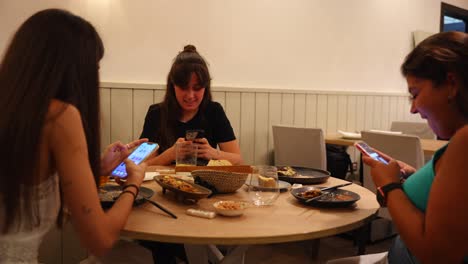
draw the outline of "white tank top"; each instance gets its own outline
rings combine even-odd
[[[19,231],[5,234],[0,234],[0,263],[38,263],[38,250],[43,238],[47,233],[56,223],[60,206],[59,184],[58,175],[55,174],[36,186],[38,196],[40,225],[32,230],[25,230],[23,223],[17,223],[19,226]],[[2,204],[0,204],[0,222],[4,217],[4,209]]]

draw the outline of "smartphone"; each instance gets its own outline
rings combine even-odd
[[[385,164],[388,164],[388,162],[376,152],[366,143],[362,141],[354,143],[354,146],[362,153],[372,158]]]
[[[129,155],[128,159],[132,160],[135,164],[139,164],[142,162],[158,149],[159,145],[156,143],[148,142],[144,142],[146,143],[143,143],[139,146]],[[125,178],[127,175],[126,167],[124,162],[123,162],[117,166],[112,172],[111,175],[117,177],[121,178]]]
[[[203,129],[196,129],[192,130],[186,130],[186,134],[185,138],[186,140],[193,141],[194,139],[203,138],[205,137]]]

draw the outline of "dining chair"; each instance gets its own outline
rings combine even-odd
[[[422,139],[435,139],[436,137],[432,130],[427,123],[428,122],[417,122],[397,121],[393,121],[391,124],[391,131],[399,131],[403,133],[404,134],[417,136]]]
[[[280,166],[293,166],[315,168],[325,170],[327,165],[325,142],[322,129],[316,128],[308,128],[289,126],[277,125],[273,125],[274,157],[275,165]]]
[[[400,160],[412,166],[417,170],[424,165],[424,155],[419,137],[412,135],[405,135],[389,134],[367,131],[362,131],[361,133],[363,141],[373,148],[378,150],[398,160]],[[396,231],[391,221],[391,217],[387,208],[380,208],[378,214],[377,220],[371,222],[370,233],[370,240],[374,241],[386,238],[392,236]],[[368,166],[364,166],[363,171],[363,186],[371,191],[376,192],[376,188],[372,180],[370,173],[370,169]]]

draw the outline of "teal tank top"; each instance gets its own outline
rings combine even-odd
[[[427,204],[430,191],[435,175],[435,163],[445,151],[448,144],[436,151],[432,160],[408,178],[403,184],[403,189],[406,194],[415,206],[419,209],[424,212],[426,211]]]

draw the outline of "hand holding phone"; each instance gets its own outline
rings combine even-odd
[[[388,164],[388,161],[383,158],[366,143],[364,141],[360,141],[355,143],[354,144],[354,145],[359,151],[365,155],[370,157],[376,160],[385,164]]]
[[[158,149],[159,145],[156,143],[148,142],[144,142],[146,143],[143,143],[139,146],[130,154],[128,158],[136,164],[138,165],[146,159],[153,153]],[[121,178],[125,178],[127,175],[126,167],[124,162],[122,162],[112,171],[111,175],[117,177]]]

